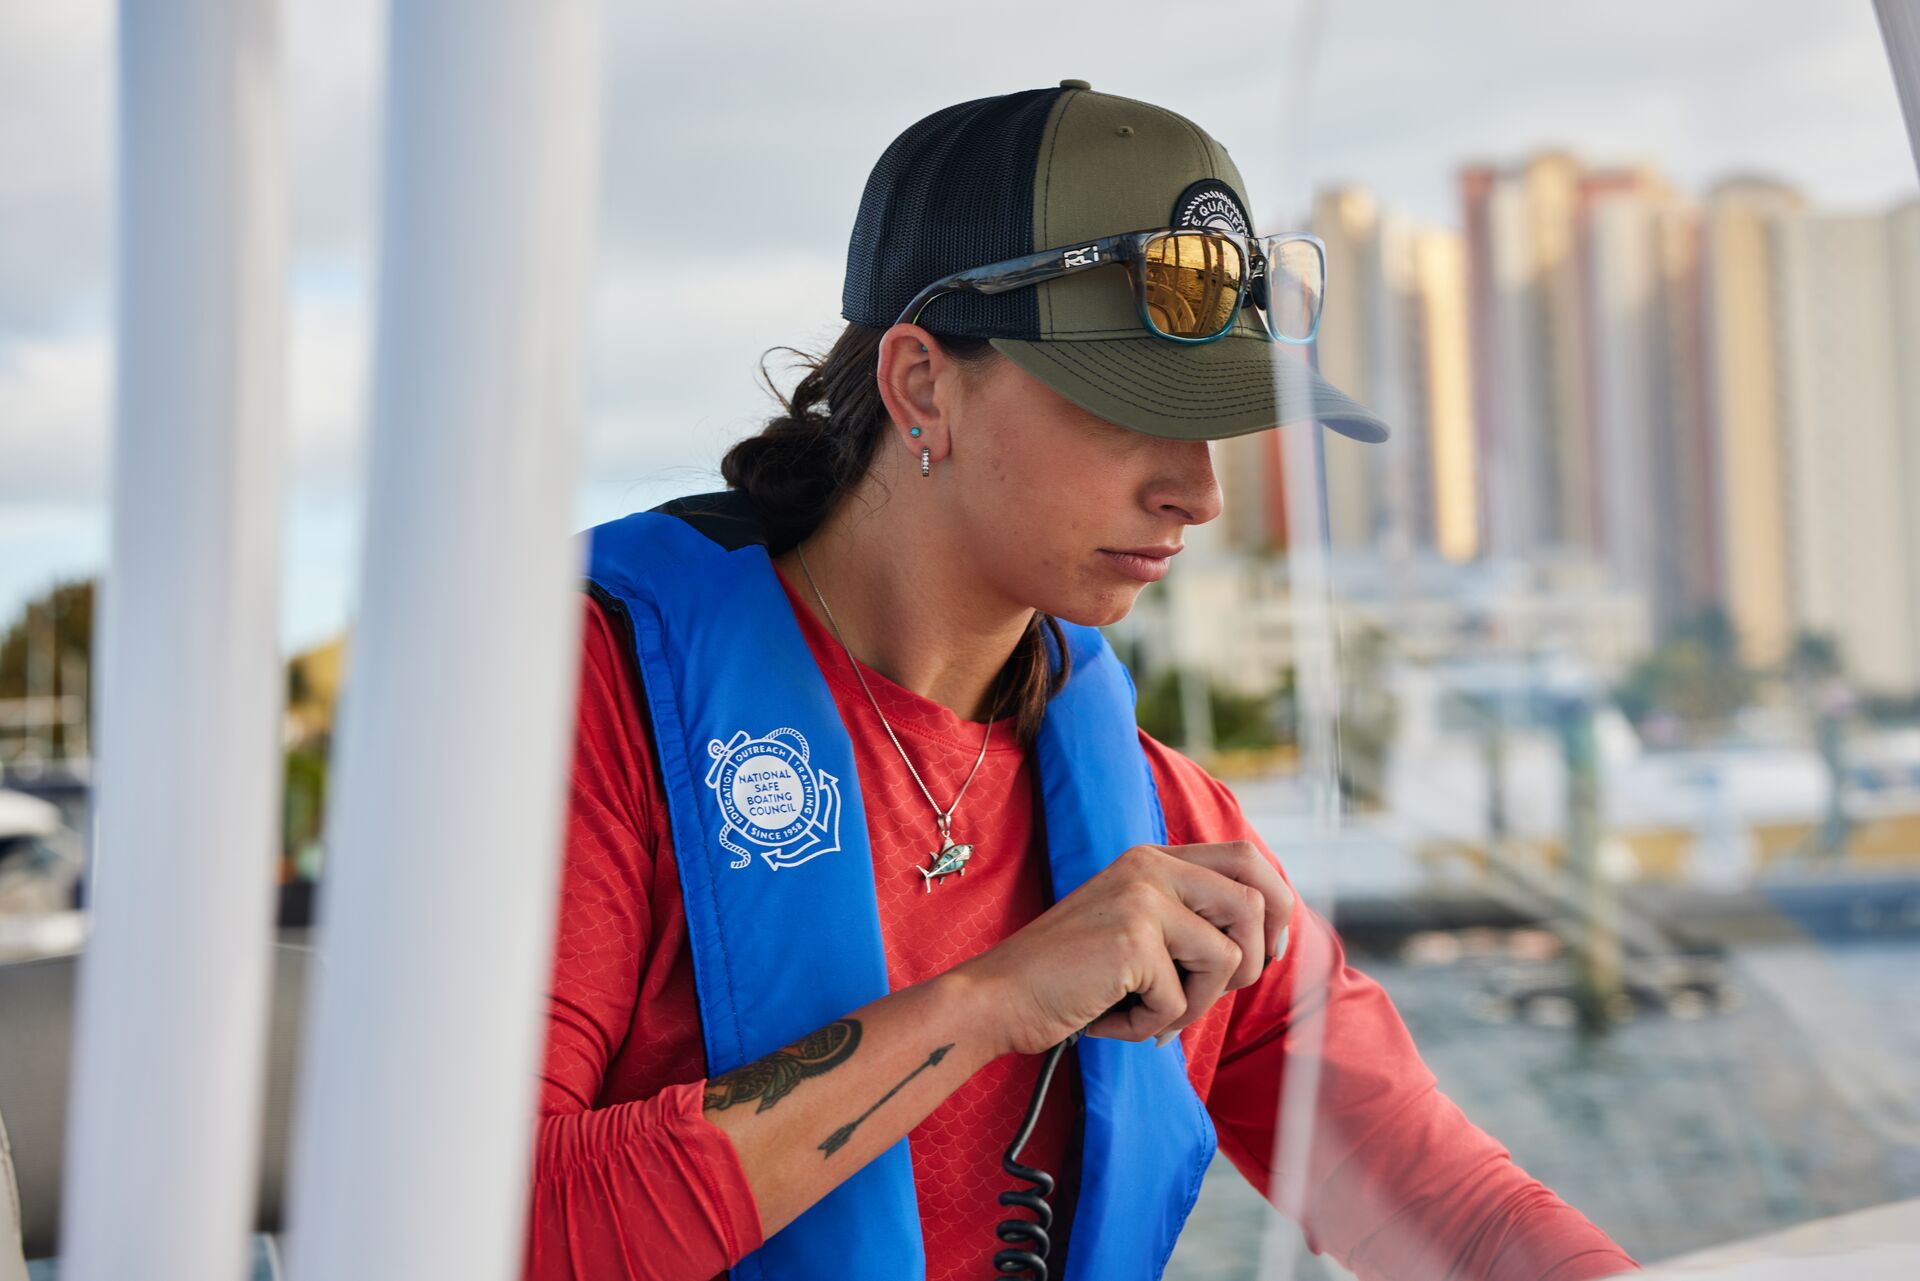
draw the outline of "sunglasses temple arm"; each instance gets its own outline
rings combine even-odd
[[[1121,252],[1130,237],[1124,235],[1104,238],[1080,244],[1064,246],[958,273],[928,285],[904,309],[898,323],[917,323],[919,314],[934,298],[946,292],[962,289],[990,295],[1121,262]]]
[[[1113,264],[1121,260],[1121,251],[1130,237],[1114,236],[1076,244],[1060,246],[964,273],[972,287],[990,295]]]

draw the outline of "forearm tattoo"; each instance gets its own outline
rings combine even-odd
[[[764,1112],[787,1095],[805,1078],[822,1075],[847,1060],[858,1046],[862,1031],[860,1021],[846,1017],[815,1031],[792,1044],[709,1081],[703,1096],[704,1109],[723,1110],[757,1099],[756,1113]]]
[[[910,1072],[858,1117],[836,1130],[818,1146],[826,1156],[830,1156],[846,1143],[860,1124],[890,1099],[912,1079],[927,1068],[937,1065],[953,1047],[951,1043],[934,1049],[928,1058]]]

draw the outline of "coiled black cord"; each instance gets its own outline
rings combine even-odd
[[[1048,1281],[1047,1255],[1052,1241],[1049,1235],[1054,1213],[1046,1198],[1056,1186],[1053,1176],[1041,1169],[1021,1164],[1017,1158],[1034,1129],[1054,1072],[1065,1050],[1079,1039],[1083,1032],[1078,1030],[1048,1050],[1021,1125],[1003,1158],[1002,1167],[1008,1174],[1032,1186],[1003,1192],[998,1195],[1000,1205],[1024,1209],[1035,1215],[1033,1219],[1005,1218],[995,1225],[996,1236],[1008,1246],[997,1251],[993,1260],[998,1275],[1023,1275],[1031,1281]]]
[[[1018,1155],[1033,1132],[1057,1064],[1065,1051],[1089,1030],[1082,1027],[1048,1050],[1040,1070],[1024,1119],[1003,1159],[1002,1169],[1032,1187],[999,1193],[999,1204],[1028,1210],[1036,1216],[1032,1220],[1006,1219],[996,1223],[996,1236],[1010,1247],[997,1251],[993,1259],[997,1273],[1004,1276],[1023,1272],[1030,1281],[1048,1281],[1049,1273],[1046,1257],[1051,1244],[1052,1208],[1045,1198],[1054,1190],[1055,1180],[1048,1172],[1019,1163]],[[1122,1013],[1144,1003],[1138,992],[1129,992],[1103,1016]],[[1175,961],[1175,971],[1183,984],[1188,975],[1185,966]]]

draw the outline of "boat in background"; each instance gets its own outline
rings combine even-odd
[[[84,914],[75,906],[85,859],[79,834],[65,824],[60,808],[52,802],[17,791],[0,789],[0,961],[19,959],[77,948],[84,937]]]

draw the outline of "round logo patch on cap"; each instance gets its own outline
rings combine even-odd
[[[1201,228],[1251,235],[1251,221],[1239,196],[1230,185],[1219,179],[1205,178],[1190,184],[1176,199],[1169,225],[1174,228]]]

